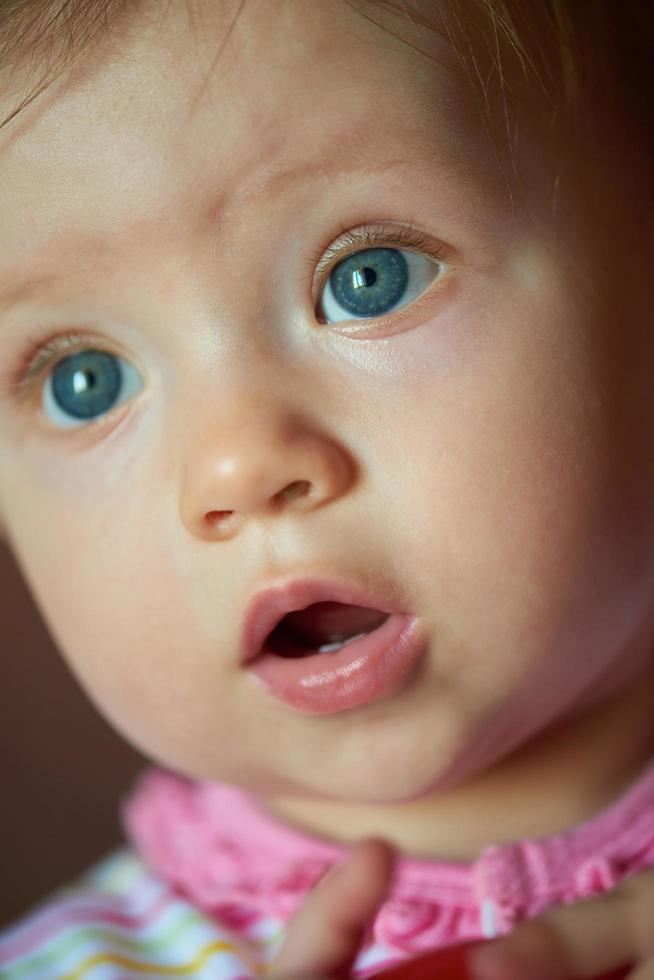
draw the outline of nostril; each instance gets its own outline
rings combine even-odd
[[[223,533],[230,533],[236,528],[239,518],[235,511],[209,511],[205,517],[205,521],[212,529],[217,528]]]
[[[293,481],[277,494],[275,499],[282,501],[291,501],[300,497],[309,495],[311,488],[311,483],[308,481]]]
[[[234,532],[242,522],[243,516],[238,511],[226,510],[213,510],[207,512],[204,517],[204,524],[213,530],[217,530],[226,535]],[[293,481],[273,497],[273,503],[280,505],[287,501],[311,495],[313,485],[308,481]]]

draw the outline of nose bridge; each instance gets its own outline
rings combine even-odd
[[[204,397],[187,399],[182,430],[183,450],[182,484],[180,494],[180,515],[189,532],[203,538],[224,539],[232,537],[250,521],[269,521],[288,512],[296,514],[309,512],[344,494],[354,481],[356,468],[352,456],[329,425],[314,415],[308,403],[310,395],[282,374],[274,374],[270,360],[264,370],[257,370],[251,377],[247,371]]]

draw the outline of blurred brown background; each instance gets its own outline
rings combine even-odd
[[[66,884],[109,851],[123,843],[118,820],[118,802],[147,760],[121,740],[88,702],[54,646],[7,547],[0,543],[0,650],[2,661],[0,692],[0,755],[3,780],[0,814],[0,931],[56,888]]]

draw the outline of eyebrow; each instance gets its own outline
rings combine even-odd
[[[0,314],[4,313],[9,308],[22,303],[26,302],[32,298],[34,294],[40,292],[46,287],[51,286],[65,278],[60,274],[53,274],[46,276],[34,277],[32,276],[19,282],[6,291],[0,293]]]
[[[347,141],[347,163],[340,160],[325,161],[323,150],[308,161],[304,161],[266,179],[265,186],[278,194],[289,182],[297,182],[323,175],[340,177],[362,173],[378,176],[400,167],[424,174],[428,170],[456,173],[453,160],[449,166],[443,158],[443,151],[449,149],[444,142],[438,146],[429,144],[423,139],[423,144],[418,152],[412,151],[411,155],[394,157],[381,163],[371,164],[370,156],[377,151],[364,136]],[[463,160],[457,161],[456,168],[459,169],[459,163],[464,164]],[[336,134],[334,139],[338,139],[340,134]],[[476,169],[470,166],[470,172]]]
[[[267,190],[278,196],[289,183],[299,183],[321,175],[344,177],[362,173],[377,177],[400,168],[417,175],[439,174],[441,179],[447,178],[460,180],[465,177],[480,176],[480,169],[465,160],[445,161],[437,156],[429,160],[422,154],[396,158],[373,165],[355,146],[354,150],[355,164],[339,161],[303,162],[266,178],[263,182]],[[35,276],[30,275],[3,291],[0,284],[0,314],[4,314],[10,307],[27,302],[40,292],[69,279],[69,275],[61,272]],[[105,237],[96,232],[88,232],[75,240],[68,248],[62,249],[61,243],[52,246],[60,258],[64,253],[69,262],[80,256],[88,258],[90,253],[110,254],[114,251]],[[366,152],[370,154],[370,144]]]

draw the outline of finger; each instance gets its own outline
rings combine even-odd
[[[647,962],[643,963],[634,971],[629,973],[625,980],[654,980],[654,959],[648,959]]]
[[[469,967],[474,980],[503,980],[507,976],[527,976],[532,980],[563,980],[567,978],[592,978],[631,964],[638,963],[654,950],[654,871],[649,871],[634,876],[607,895],[552,909],[538,917],[517,927],[510,935],[489,943],[482,944],[469,954]]]
[[[293,918],[283,947],[267,973],[268,977],[288,978],[295,976],[347,976],[360,948],[367,927],[385,898],[390,887],[395,859],[392,847],[383,840],[370,838],[355,844],[347,860],[329,872],[319,883]]]

